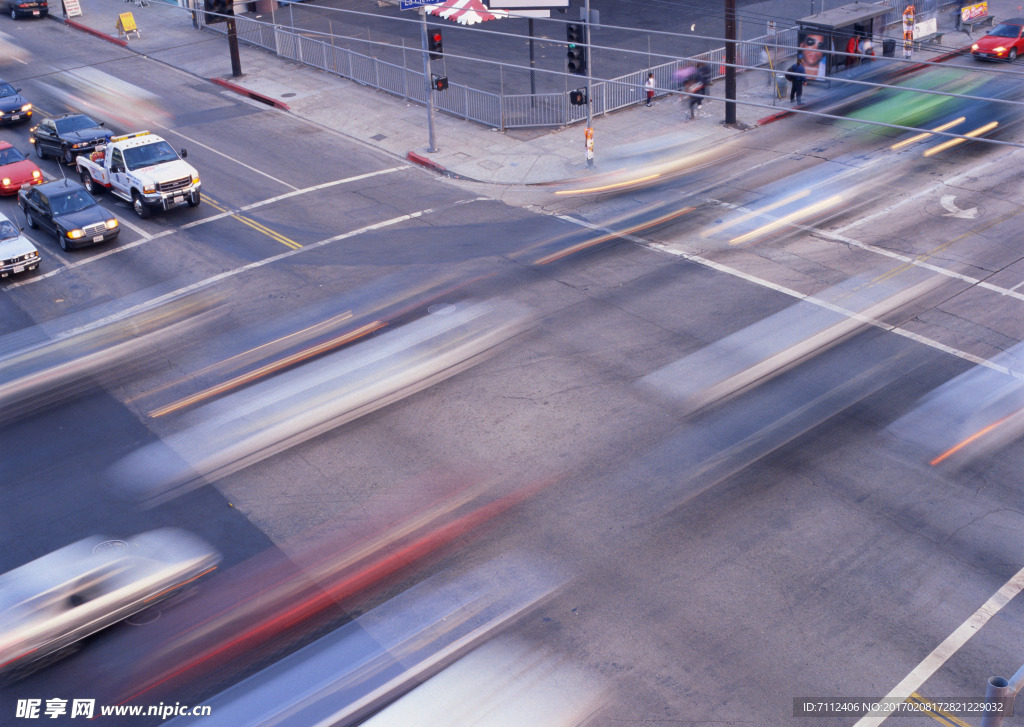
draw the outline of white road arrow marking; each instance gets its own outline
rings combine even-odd
[[[968,219],[976,217],[978,211],[975,206],[965,210],[958,208],[955,204],[955,195],[946,195],[940,198],[941,205],[948,211],[945,216],[951,216]]]

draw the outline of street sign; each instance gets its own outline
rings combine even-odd
[[[400,5],[402,10],[414,9],[420,7],[428,5],[434,5],[443,3],[446,0],[401,0]]]

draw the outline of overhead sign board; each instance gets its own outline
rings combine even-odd
[[[444,0],[401,0],[400,5],[402,10],[407,10],[429,5],[443,4]]]
[[[569,0],[491,0],[487,3],[490,9],[504,9],[508,10],[521,9],[534,9],[569,7]]]

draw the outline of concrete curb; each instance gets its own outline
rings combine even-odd
[[[276,99],[254,91],[220,78],[210,78],[209,80],[214,83],[234,92],[282,110],[291,111],[288,105]]]
[[[83,32],[87,33],[124,48],[128,47],[128,42],[101,32],[90,27],[67,18],[63,19],[64,24]],[[54,18],[56,21],[61,19]]]

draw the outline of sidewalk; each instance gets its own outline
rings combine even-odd
[[[523,129],[504,132],[435,112],[435,153],[428,153],[427,108],[240,43],[241,77],[232,77],[226,37],[194,28],[189,13],[180,7],[157,0],[143,7],[116,0],[80,0],[83,15],[67,21],[51,14],[52,19],[117,42],[116,21],[120,13],[131,12],[142,36],[118,43],[132,51],[203,78],[222,81],[227,86],[397,157],[411,160],[463,178],[500,185],[528,185],[586,176],[583,124],[553,130]],[[636,107],[594,117],[596,171],[604,171],[638,142],[652,142],[681,136],[696,147],[713,145],[766,121],[784,117],[789,103],[776,97],[764,72],[738,73],[737,100],[762,104],[765,108],[736,104],[737,126],[724,126],[724,80],[716,81],[698,119],[689,120],[687,99],[672,95],[656,98],[651,108],[637,103]],[[946,33],[942,46],[961,48],[971,43],[967,33],[954,30],[952,12],[939,17],[939,29]],[[989,2],[991,14],[1007,18],[1015,9],[1012,0]],[[935,51],[915,51],[914,58],[920,60],[936,57]],[[815,86],[805,89],[805,100],[813,100]]]

